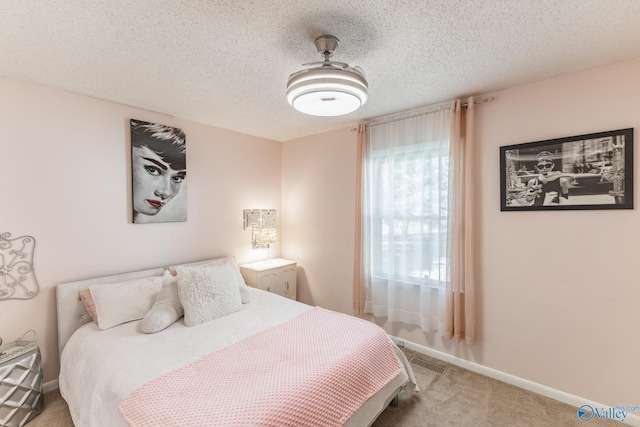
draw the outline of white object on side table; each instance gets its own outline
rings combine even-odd
[[[297,274],[297,265],[295,261],[290,261],[285,259],[278,258],[241,265],[240,270],[247,285],[280,295],[291,299],[296,300]]]

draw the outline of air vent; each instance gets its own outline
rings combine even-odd
[[[443,374],[445,370],[445,367],[430,362],[415,356],[412,356],[409,360],[410,363],[417,366],[430,370],[439,374]]]

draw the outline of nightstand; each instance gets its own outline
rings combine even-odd
[[[297,266],[296,262],[279,258],[242,265],[240,267],[241,273],[247,285],[280,295],[294,300],[296,299],[297,273]]]
[[[40,351],[35,341],[23,341],[19,340],[0,347],[0,427],[21,427],[38,415],[43,409],[43,404],[41,358]]]

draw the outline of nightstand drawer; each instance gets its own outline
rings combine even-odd
[[[290,261],[282,259],[274,259],[244,265],[240,266],[241,273],[247,285],[254,287],[292,299],[296,300],[296,289],[297,283],[296,279],[297,273],[297,265],[294,261]]]

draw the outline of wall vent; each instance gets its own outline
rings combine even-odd
[[[443,374],[445,370],[445,367],[430,362],[415,356],[412,356],[409,360],[410,363],[417,366],[430,370],[439,374]]]

